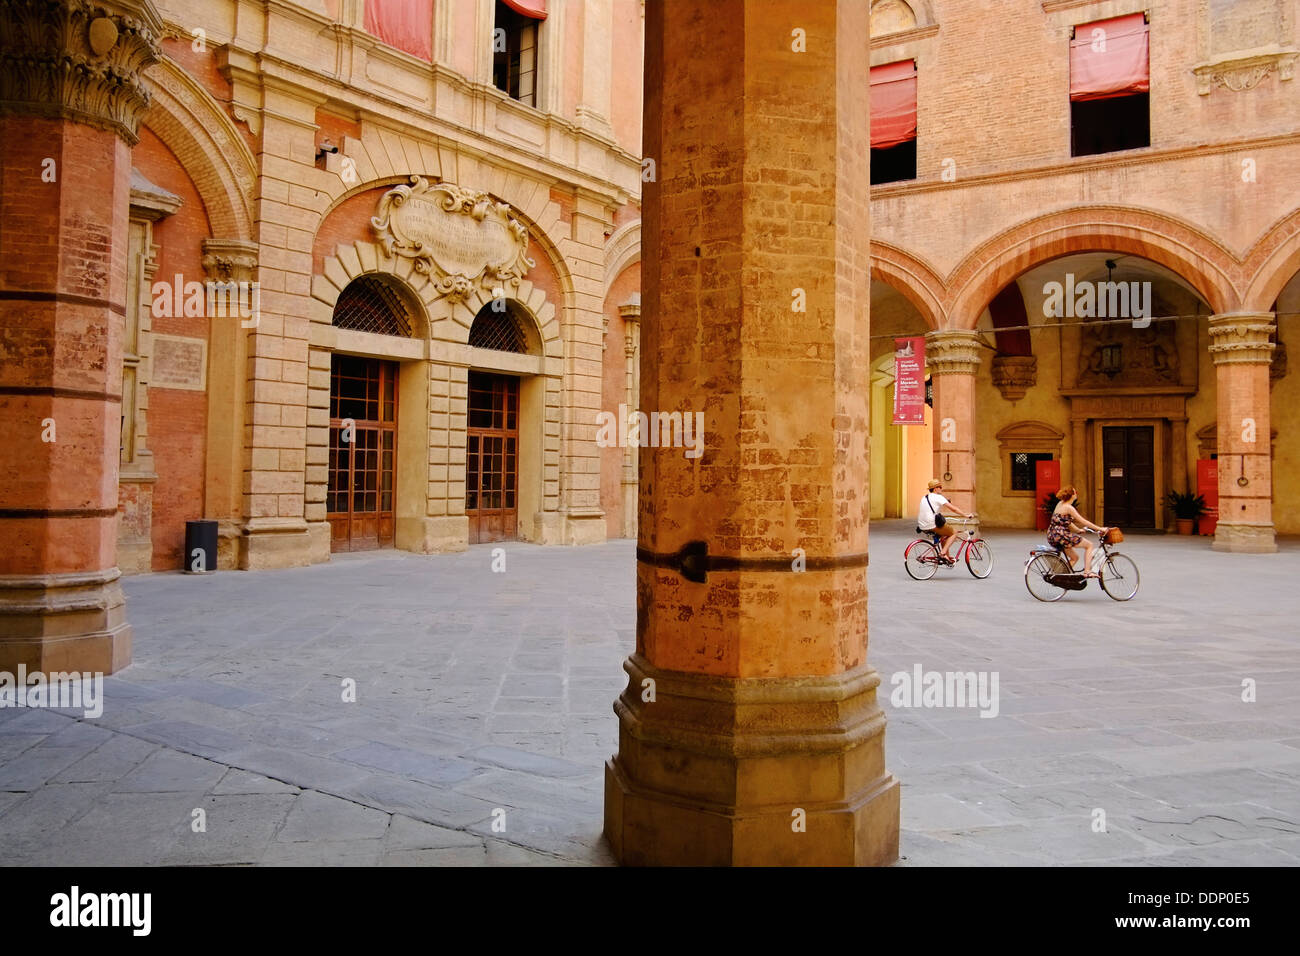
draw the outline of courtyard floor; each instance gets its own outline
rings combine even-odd
[[[611,864],[601,836],[603,761],[616,750],[617,724],[610,705],[626,684],[621,664],[634,647],[634,542],[619,541],[582,549],[505,544],[506,569],[494,574],[491,545],[444,557],[388,552],[337,556],[327,565],[282,571],[140,576],[125,581],[135,642],[133,666],[104,681],[105,705],[98,720],[68,711],[0,708],[0,861],[12,865],[248,864],[427,865]],[[1130,535],[1122,548],[1141,568],[1142,588],[1132,603],[1114,603],[1093,585],[1050,606],[1031,599],[1021,573],[1036,533],[987,530],[998,562],[990,579],[976,581],[961,566],[914,583],[901,566],[911,523],[886,521],[871,528],[870,661],[882,675],[889,767],[902,782],[903,865],[1111,864],[1296,866],[1300,859],[1300,543],[1284,541],[1277,556],[1223,555],[1210,550],[1210,539]],[[890,702],[892,675],[923,670],[997,674],[998,716],[984,719],[976,708],[899,708]],[[1255,701],[1243,701],[1243,682],[1253,682]]]

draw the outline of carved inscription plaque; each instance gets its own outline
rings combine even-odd
[[[152,335],[151,377],[149,383],[149,388],[162,388],[203,391],[205,387],[207,342],[202,339],[165,335]]]

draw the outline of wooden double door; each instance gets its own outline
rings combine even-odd
[[[338,552],[369,550],[393,546],[394,526],[398,363],[334,354],[331,360],[329,463],[327,495],[327,519],[331,527],[331,550]]]
[[[1103,457],[1104,525],[1125,528],[1155,528],[1157,512],[1155,497],[1155,438],[1153,425],[1139,426],[1104,426],[1102,437]]]
[[[518,495],[519,381],[516,377],[471,371],[469,375],[466,462],[466,512],[469,522],[468,542],[472,544],[514,539],[517,535]]]

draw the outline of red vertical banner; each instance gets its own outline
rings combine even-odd
[[[921,336],[895,338],[895,381],[893,425],[916,425],[925,423],[925,338]]]
[[[1215,535],[1219,514],[1219,491],[1217,471],[1217,459],[1202,459],[1197,461],[1197,493],[1205,498],[1207,512],[1198,520],[1197,528],[1200,535]]]

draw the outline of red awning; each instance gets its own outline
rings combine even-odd
[[[432,61],[432,0],[365,0],[365,30],[388,45],[404,51],[427,61]]]
[[[1071,101],[1103,99],[1149,92],[1149,33],[1144,14],[1138,13],[1122,17],[1075,26],[1075,37],[1071,42],[1070,55]]]
[[[870,68],[871,148],[888,148],[913,140],[917,137],[917,73],[914,59]]]
[[[547,17],[547,0],[503,0],[504,4],[521,15],[535,19],[542,20]]]

